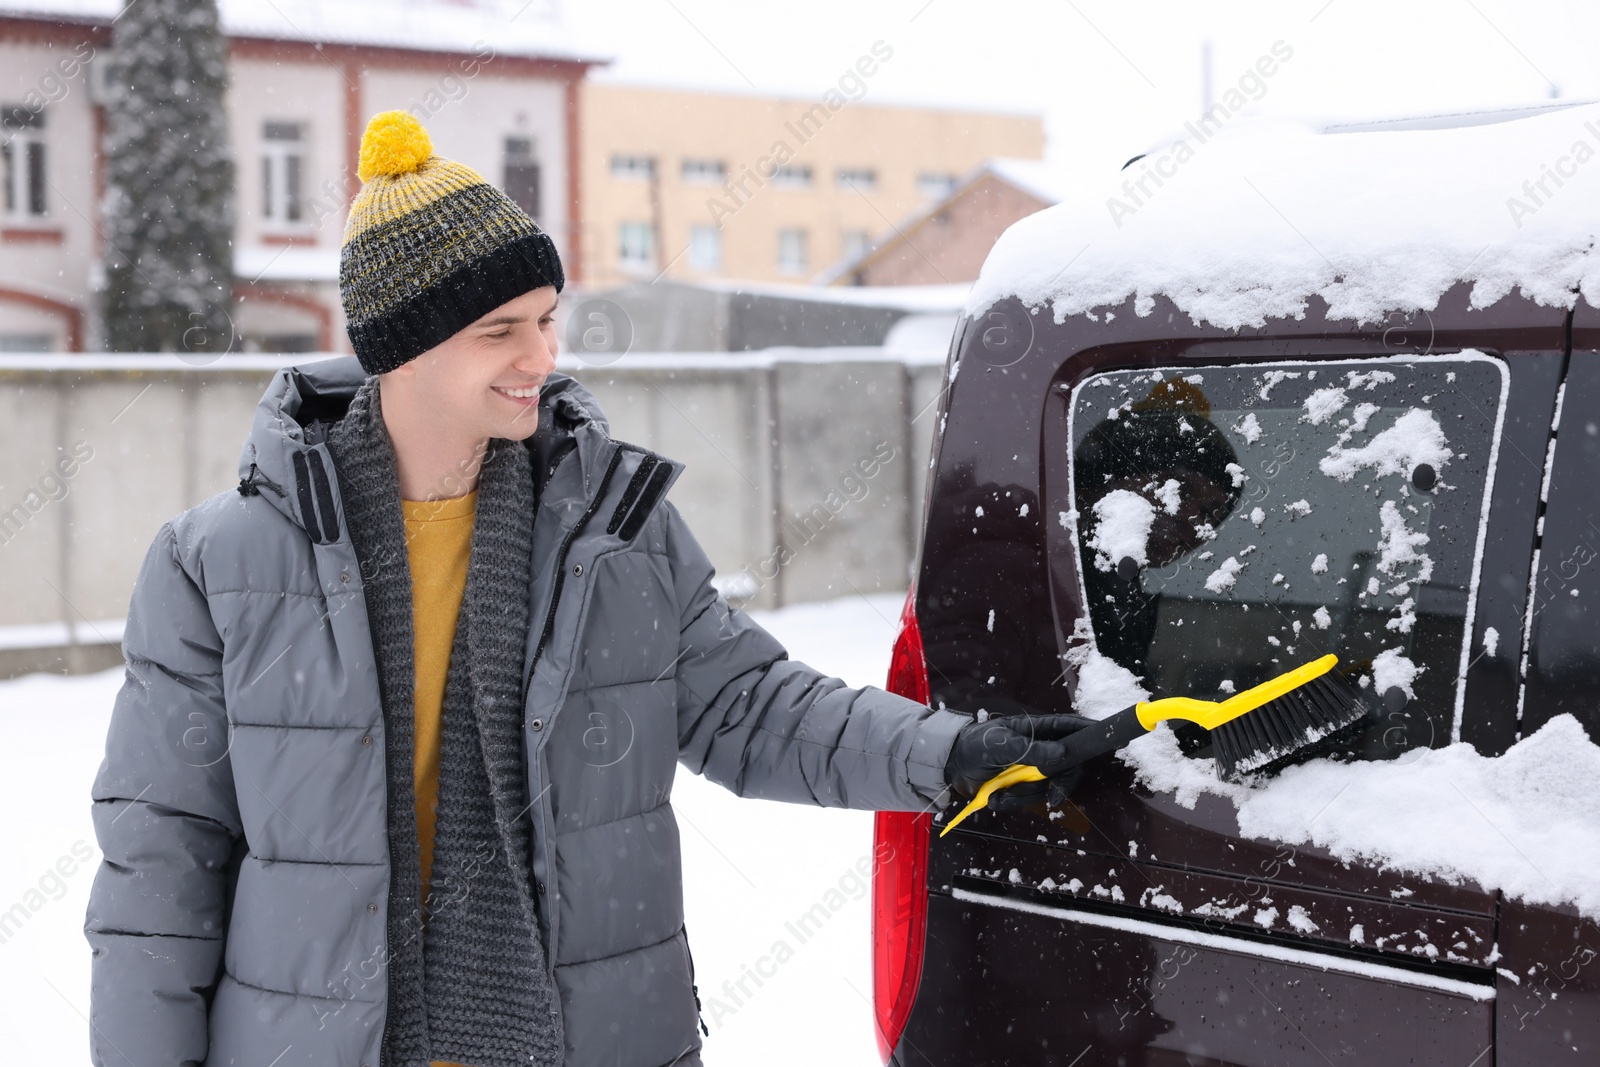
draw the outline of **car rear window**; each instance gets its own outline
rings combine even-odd
[[[1477,352],[1453,356],[1127,370],[1092,374],[1073,391],[1070,415],[1072,509],[1058,516],[1075,547],[1092,636],[1100,652],[1140,677],[1151,694],[1221,699],[1329,652],[1337,653],[1346,676],[1373,698],[1374,722],[1348,747],[1351,756],[1385,758],[1451,741],[1463,671],[1472,651],[1466,647],[1504,388],[1503,365]],[[1205,756],[1203,734],[1190,732],[1186,752]]]

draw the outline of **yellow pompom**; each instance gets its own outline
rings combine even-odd
[[[411,113],[401,110],[390,110],[375,115],[366,126],[360,145],[358,176],[364,183],[377,174],[393,175],[414,171],[433,154],[431,141],[424,127]]]

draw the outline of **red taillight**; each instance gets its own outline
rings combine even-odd
[[[927,895],[927,864],[931,815],[926,813],[886,811],[876,813],[873,890],[874,1005],[877,1037],[881,1056],[887,1065],[907,1022],[920,979],[923,959]],[[894,645],[887,683],[888,690],[926,704],[929,698],[928,674],[914,603],[914,588],[908,595],[901,617],[901,629]]]
[[[923,645],[914,606],[915,588],[908,592],[900,620],[900,629],[893,648],[886,687],[890,692],[926,704],[931,696]]]

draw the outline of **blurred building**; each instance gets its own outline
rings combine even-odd
[[[661,276],[687,281],[718,279],[811,283],[841,262],[854,260],[899,219],[947,197],[972,168],[993,157],[1040,157],[1045,143],[1040,116],[870,104],[872,78],[893,56],[881,43],[817,99],[785,99],[584,82],[581,134],[583,219],[578,233],[588,284],[608,287]]]
[[[583,214],[577,139],[583,101],[578,85],[597,60],[568,46],[560,29],[534,6],[505,0],[341,0],[219,0],[230,47],[229,113],[237,173],[235,350],[348,350],[337,280],[346,203],[360,185],[354,173],[364,121],[379,110],[408,109],[426,124],[437,152],[472,166],[522,204],[554,238],[572,275],[582,278],[573,225]],[[99,347],[96,291],[105,247],[99,215],[104,169],[100,153],[104,121],[97,81],[121,0],[0,0],[0,296],[0,351],[79,351]]]
[[[966,172],[946,195],[917,209],[881,232],[870,246],[830,269],[822,280],[835,285],[873,286],[944,285],[974,281],[995,240],[1014,222],[1061,201],[1064,192],[1060,178],[1035,159],[996,158],[988,160]]]

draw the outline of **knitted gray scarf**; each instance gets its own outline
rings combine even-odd
[[[438,1059],[480,1067],[554,1067],[564,1060],[564,1037],[530,888],[530,829],[522,730],[522,665],[527,636],[535,489],[529,451],[522,443],[494,440],[480,472],[467,581],[446,679],[435,843],[429,899],[423,908],[414,790],[414,639],[410,576],[395,457],[382,418],[375,377],[359,388],[344,419],[327,428],[327,443],[338,471],[347,524],[361,565],[385,723],[391,877],[388,902],[388,1008],[382,1051],[382,1067],[424,1067]]]

